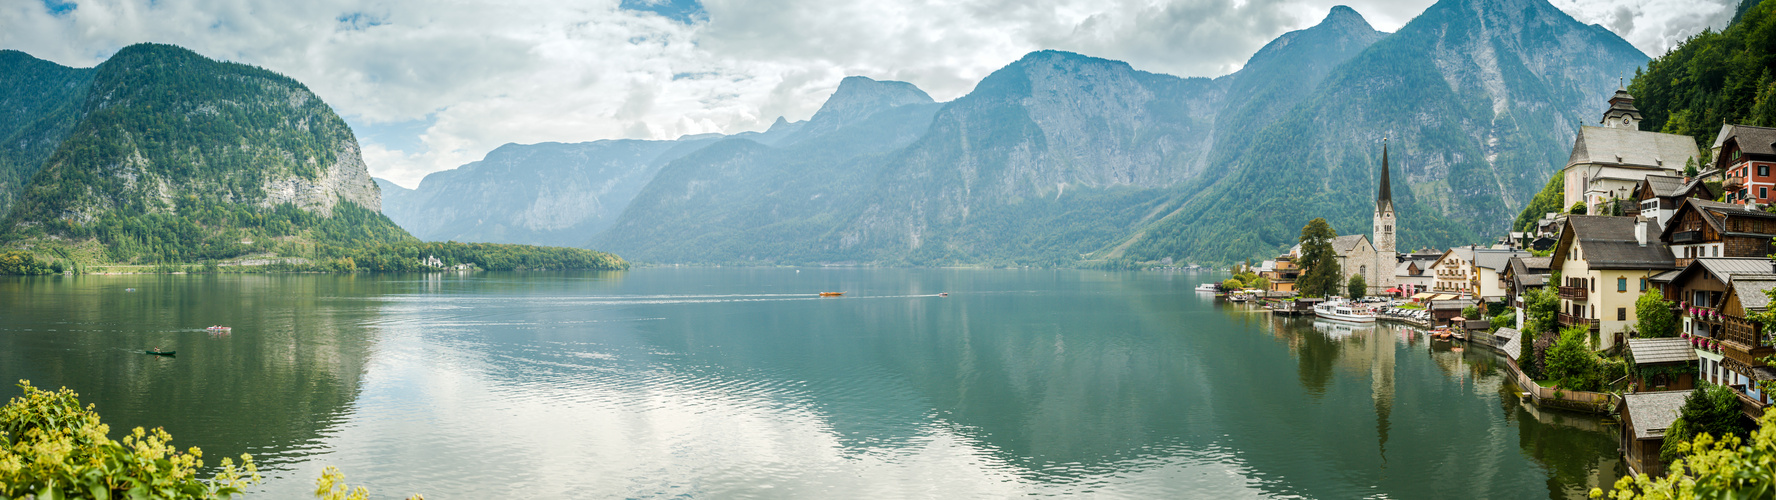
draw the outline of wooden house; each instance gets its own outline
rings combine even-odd
[[[1747,205],[1714,202],[1695,198],[1685,198],[1672,215],[1672,219],[1660,232],[1660,239],[1670,247],[1680,268],[1695,258],[1712,257],[1765,257],[1776,252],[1771,239],[1776,236],[1776,214],[1747,209]]]
[[[1646,474],[1657,477],[1665,474],[1665,465],[1659,458],[1666,431],[1677,418],[1679,410],[1692,391],[1684,390],[1624,394],[1618,408],[1622,421],[1619,442],[1631,474]]]
[[[1638,392],[1694,389],[1698,356],[1690,341],[1684,338],[1667,337],[1663,338],[1629,339],[1626,343],[1628,354],[1633,364],[1629,372],[1630,385]]]

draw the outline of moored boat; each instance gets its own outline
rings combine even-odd
[[[838,297],[843,296],[845,292],[820,292],[819,295],[821,297]]]
[[[1336,321],[1363,323],[1368,323],[1376,321],[1375,313],[1372,308],[1357,305],[1344,301],[1328,301],[1314,305],[1314,313],[1318,317]]]
[[[1194,291],[1201,292],[1207,292],[1211,293],[1219,291],[1218,285],[1213,283],[1204,283],[1196,287]]]

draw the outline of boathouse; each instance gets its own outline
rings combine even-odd
[[[1678,416],[1679,411],[1692,390],[1626,394],[1622,396],[1619,409],[1622,421],[1620,440],[1620,446],[1632,474],[1649,474],[1653,476],[1664,475],[1664,464],[1659,458],[1666,431]]]

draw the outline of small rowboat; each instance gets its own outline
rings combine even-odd
[[[212,332],[220,332],[222,333],[231,332],[231,327],[223,326],[211,326],[206,329],[207,331]]]
[[[149,350],[144,352],[147,354],[162,356],[174,356],[177,351],[166,350],[168,351],[156,350]]]
[[[946,292],[944,292],[939,294],[940,297],[947,297],[950,295]]]
[[[838,297],[842,296],[845,292],[820,292],[819,295],[821,297]]]

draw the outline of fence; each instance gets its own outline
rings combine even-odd
[[[1608,393],[1566,390],[1548,387],[1543,387],[1521,372],[1515,361],[1507,358],[1506,365],[1514,378],[1513,379],[1522,392],[1529,394],[1533,401],[1537,406],[1600,414],[1608,414],[1616,405],[1616,396]]]

